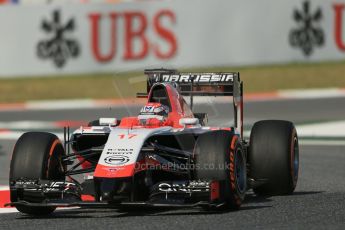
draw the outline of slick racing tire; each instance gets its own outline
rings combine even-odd
[[[293,123],[288,121],[274,120],[265,120],[255,123],[252,129],[250,137],[250,144],[248,156],[249,170],[250,179],[258,180],[262,179],[264,184],[254,189],[255,194],[268,196],[273,195],[287,195],[293,193],[297,183],[299,166],[299,150],[297,133]]]
[[[10,184],[19,179],[24,180],[64,180],[65,176],[64,175],[65,167],[61,162],[61,158],[65,153],[63,146],[56,135],[43,132],[27,132],[19,138],[14,148],[10,168]],[[51,213],[57,208],[51,207],[40,207],[16,206],[17,210],[23,213],[34,215],[46,215]],[[30,202],[40,202],[39,199],[44,200],[44,197],[32,199],[31,197],[18,197],[16,191],[11,191],[11,202],[15,202],[19,200],[22,200]]]
[[[219,182],[219,196],[218,203],[225,203],[225,207],[232,209],[238,209],[240,206],[245,196],[246,188],[246,160],[240,140],[237,136],[230,133],[229,131],[220,130],[205,133],[198,137],[194,150],[194,154],[196,161],[196,168],[195,175],[197,180],[215,181]]]

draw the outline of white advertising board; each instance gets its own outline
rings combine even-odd
[[[232,0],[202,1],[192,0],[128,2],[116,4],[24,5],[0,6],[0,77],[37,76],[89,73],[114,72],[133,70],[140,71],[145,68],[158,67],[181,68],[196,67],[259,65],[279,63],[339,60],[345,59],[345,1],[315,0],[311,1],[293,0],[264,0],[258,1],[244,0],[240,1]]]

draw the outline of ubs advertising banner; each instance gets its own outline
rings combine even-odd
[[[172,1],[153,1],[111,4],[92,4],[0,6],[0,77],[32,76],[83,73],[117,72],[131,70],[141,71],[145,68],[158,67],[181,68],[194,67],[254,65],[293,62],[303,62],[345,59],[345,0],[339,0],[264,0],[258,1],[244,0],[240,1],[232,0],[202,1],[192,0],[176,0]]]

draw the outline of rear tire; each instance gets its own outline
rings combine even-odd
[[[220,181],[219,201],[225,202],[227,208],[238,209],[240,206],[245,196],[246,188],[246,161],[242,146],[239,137],[227,131],[219,130],[221,131],[216,131],[205,133],[198,137],[194,151],[196,162],[196,180],[203,180]]]
[[[293,124],[289,121],[273,120],[266,120],[255,123],[252,129],[250,137],[250,144],[248,157],[248,161],[250,169],[249,176],[255,180],[260,179],[267,179],[266,183],[254,189],[254,192],[259,195],[287,195],[293,193],[297,183],[299,166],[299,152],[297,132]]]
[[[12,157],[10,169],[10,185],[15,181],[19,179],[34,180],[64,180],[65,176],[64,175],[65,166],[61,163],[61,157],[65,154],[63,146],[56,135],[50,133],[38,132],[27,132],[19,138],[15,146]],[[46,215],[51,213],[57,208],[51,207],[40,207],[16,206],[17,210],[24,213],[35,215]],[[15,202],[19,200],[15,191],[11,191],[11,202]],[[33,199],[28,197],[21,197],[22,200],[30,202],[40,202],[37,198]],[[43,196],[41,201],[45,200]]]

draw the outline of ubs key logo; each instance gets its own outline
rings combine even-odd
[[[320,7],[313,12],[311,12],[310,7],[310,3],[308,0],[303,3],[303,9],[300,10],[296,9],[294,11],[293,18],[297,24],[297,28],[292,29],[289,35],[289,41],[292,47],[296,47],[301,49],[305,56],[309,56],[312,54],[314,47],[319,47],[323,45],[325,41],[324,33],[321,27],[320,28],[320,23],[323,17],[322,12]]]
[[[76,40],[67,37],[70,33],[74,31],[75,27],[75,23],[73,18],[69,19],[64,25],[61,21],[61,15],[59,10],[54,10],[52,21],[43,20],[41,25],[41,29],[46,33],[49,38],[45,40],[40,41],[37,45],[37,54],[39,58],[44,59],[52,59],[55,65],[59,68],[63,67],[68,59],[78,57],[80,52],[80,48],[78,43]]]

